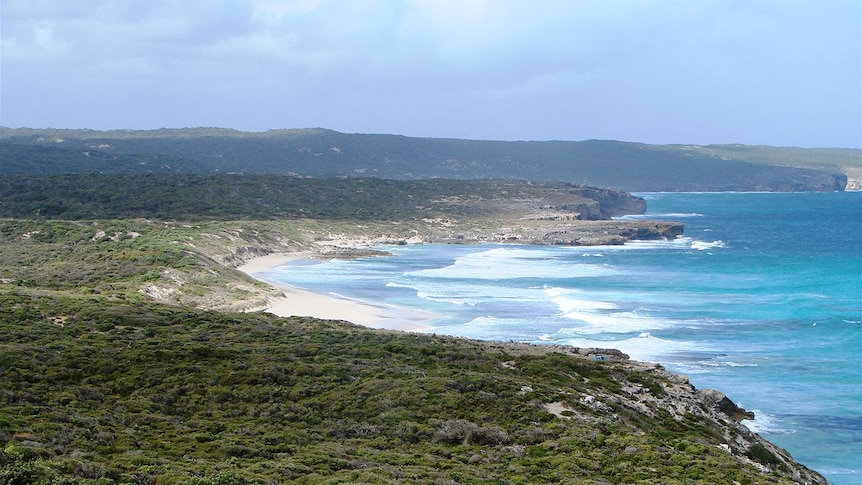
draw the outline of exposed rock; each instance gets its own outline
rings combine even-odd
[[[847,178],[845,186],[845,190],[850,191],[858,191],[862,190],[862,167],[846,167],[844,171]]]
[[[487,349],[501,352],[505,355],[559,353],[590,360],[608,368],[619,386],[619,392],[614,392],[608,387],[592,389],[589,394],[560,393],[556,399],[540,403],[544,410],[560,419],[600,422],[609,420],[625,423],[628,418],[622,410],[654,418],[668,417],[680,423],[685,423],[693,416],[704,419],[723,442],[714,445],[743,464],[751,465],[768,474],[780,475],[801,484],[827,484],[821,475],[796,462],[789,453],[752,432],[738,421],[754,418],[754,414],[738,406],[723,393],[712,389],[697,390],[684,375],[669,372],[659,364],[631,361],[626,354],[614,349],[580,348],[561,345],[536,345],[523,343],[483,342]],[[526,386],[521,390],[532,392],[542,386],[540,382],[534,386]],[[590,380],[573,374],[572,379]]]
[[[712,389],[703,389],[698,392],[698,396],[704,403],[712,408],[725,414],[737,422],[745,419],[750,420],[755,418],[754,413],[741,408],[732,401],[724,394],[720,391]]]

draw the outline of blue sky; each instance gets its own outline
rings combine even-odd
[[[351,133],[391,133],[411,136],[511,140],[563,140],[608,139],[654,143],[734,143],[813,147],[862,147],[862,1],[853,0],[286,0],[3,0],[0,6],[0,123],[4,126],[110,129],[145,129],[214,126],[253,131],[282,128],[323,127]]]

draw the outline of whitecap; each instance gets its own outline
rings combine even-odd
[[[556,305],[563,314],[571,312],[580,311],[612,310],[619,307],[611,302],[585,299],[581,297],[583,293],[577,290],[568,289],[556,287],[550,287],[543,290],[544,294],[548,296],[552,302]]]
[[[657,337],[648,332],[641,332],[638,336],[620,339],[606,338],[590,338],[579,334],[578,329],[561,329],[555,334],[545,334],[541,340],[556,343],[570,345],[577,347],[600,347],[617,349],[627,354],[634,360],[654,362],[666,362],[672,359],[673,353],[703,349],[703,344],[698,344],[694,342],[670,340]]]
[[[467,327],[474,329],[499,327],[506,323],[506,320],[501,318],[490,315],[482,315],[474,318],[468,322],[461,325]]]
[[[622,245],[604,245],[590,246],[587,251],[584,247],[572,246],[565,246],[557,248],[562,251],[577,252],[583,252],[582,257],[587,254],[598,255],[602,252],[618,252],[634,250],[667,249],[689,249],[692,238],[685,236],[681,236],[671,240],[631,240]]]
[[[669,326],[669,322],[641,315],[633,311],[627,312],[599,313],[573,311],[561,315],[568,319],[583,322],[585,326],[577,327],[577,332],[583,334],[611,333],[622,334],[665,328]]]
[[[475,305],[475,302],[469,301],[465,299],[447,298],[431,296],[421,291],[417,291],[416,295],[417,297],[425,300],[452,304],[461,306],[462,305]]]
[[[859,470],[852,469],[848,468],[835,468],[827,466],[822,466],[817,469],[825,476],[838,475],[858,475],[862,474]]]
[[[385,286],[415,290],[417,297],[425,300],[451,303],[460,305],[467,304],[473,305],[478,304],[503,301],[511,302],[515,301],[522,302],[543,302],[547,300],[543,293],[541,288],[533,287],[528,288],[489,284],[471,284],[467,283],[453,284],[452,281],[423,278],[407,282],[389,282]]]
[[[745,363],[729,361],[706,360],[690,364],[694,366],[707,367],[757,367],[758,365],[754,363]]]
[[[797,433],[794,429],[784,428],[781,427],[781,420],[775,416],[765,413],[758,409],[749,410],[755,413],[755,420],[742,420],[741,423],[751,431],[760,434],[784,434],[784,435]]]
[[[541,322],[529,322],[519,318],[508,318],[491,315],[481,315],[472,318],[468,321],[451,325],[440,325],[431,330],[444,334],[482,340],[512,341],[527,342],[541,340],[535,333],[539,328],[543,326]]]
[[[701,251],[716,248],[725,248],[726,244],[721,240],[711,241],[707,241],[693,240],[690,245],[692,249]]]
[[[417,278],[456,279],[474,279],[500,281],[514,279],[528,279],[541,278],[545,279],[591,277],[617,274],[615,270],[602,265],[566,262],[549,256],[548,251],[516,248],[496,248],[490,250],[467,254],[456,259],[453,264],[437,268],[419,270],[406,273],[404,277]]]
[[[416,290],[416,289],[415,285],[396,282],[395,281],[392,281],[385,283],[384,287],[394,288],[407,289],[412,290]]]
[[[667,218],[678,219],[700,217],[704,217],[704,214],[698,213],[649,213],[645,214],[636,214],[614,217],[615,220],[633,220],[652,219]]]

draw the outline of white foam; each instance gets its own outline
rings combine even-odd
[[[595,246],[589,248],[589,252],[585,252],[582,256],[597,256],[602,254],[602,252],[615,252],[637,250],[687,250],[691,249],[698,250],[727,247],[726,243],[720,240],[712,241],[704,241],[693,238],[689,236],[681,236],[671,240],[639,240],[629,241],[622,245],[617,245]],[[573,251],[584,251],[584,248],[574,247],[564,248]]]
[[[398,288],[412,289],[415,289],[413,285],[404,284],[395,282],[388,282],[384,285],[387,287]]]
[[[635,250],[668,249],[689,249],[692,238],[685,236],[681,236],[671,240],[638,240],[628,241],[622,245],[608,245],[590,246],[587,251],[593,254],[599,254],[598,251],[611,252],[615,252]],[[560,248],[572,251],[586,251],[583,247],[572,246]]]
[[[758,409],[753,409],[755,416],[755,420],[742,420],[741,424],[745,425],[750,431],[760,434],[793,434],[797,431],[793,429],[785,428],[781,427],[781,420]]]
[[[633,220],[648,219],[667,218],[680,219],[685,218],[704,217],[704,214],[698,213],[649,213],[647,214],[642,214],[626,215],[618,217],[614,217],[613,219],[620,220]]]
[[[859,470],[847,468],[837,468],[826,466],[821,466],[817,468],[824,476],[837,475],[862,475],[862,472]]]
[[[669,322],[664,321],[639,314],[633,311],[625,312],[599,313],[587,312],[572,312],[564,313],[562,317],[584,323],[586,325],[571,329],[581,334],[597,334],[601,333],[622,334],[660,329],[670,326]]]
[[[690,365],[705,367],[757,367],[758,365],[754,363],[743,363],[730,361],[726,361],[706,360],[708,361],[699,362]]]
[[[528,321],[518,318],[507,318],[490,315],[482,315],[465,322],[452,325],[441,325],[431,329],[436,332],[451,335],[483,340],[506,340],[531,341],[535,339],[535,332],[542,326],[542,322]]]
[[[451,304],[458,305],[475,305],[475,302],[464,299],[460,299],[439,297],[432,296],[425,293],[421,291],[417,291],[416,294],[417,297],[425,300]]]
[[[544,294],[548,296],[552,302],[556,304],[562,313],[566,313],[578,311],[612,310],[618,308],[616,304],[604,301],[588,300],[576,297],[584,294],[577,290],[565,289],[563,288],[553,287],[544,289]]]
[[[597,299],[584,298],[585,293],[579,290],[552,287],[544,289],[544,293],[559,309],[559,316],[582,323],[584,325],[568,329],[573,332],[585,334],[608,333],[624,333],[641,332],[668,327],[670,322],[651,317],[639,310],[622,311],[616,303]]]
[[[657,362],[666,362],[668,356],[676,352],[691,351],[704,347],[693,342],[685,341],[675,341],[656,337],[648,332],[642,332],[638,336],[621,339],[597,339],[579,335],[571,336],[565,328],[554,334],[547,334],[542,336],[541,340],[571,345],[577,347],[596,347],[615,348],[627,354],[634,360]]]
[[[415,290],[417,297],[427,300],[451,303],[459,305],[485,303],[497,300],[532,302],[536,301],[540,302],[547,301],[540,288],[507,287],[502,285],[484,284],[454,284],[450,281],[444,280],[422,278],[406,282],[390,282],[385,285],[389,287],[395,287]]]
[[[499,281],[512,279],[535,278],[552,279],[563,278],[591,277],[616,274],[615,270],[601,265],[563,262],[549,256],[547,251],[518,248],[496,248],[490,250],[467,254],[456,259],[453,264],[439,268],[427,269],[406,273],[405,276],[415,278],[462,279],[479,279]]]
[[[707,241],[693,240],[691,243],[691,248],[697,250],[701,251],[716,248],[725,248],[726,244],[721,240],[713,241]]]
[[[744,363],[729,361],[723,361],[725,362],[720,362],[720,365],[730,367],[756,367],[759,365],[755,363]]]

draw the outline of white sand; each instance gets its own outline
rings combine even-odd
[[[236,268],[255,278],[278,287],[284,295],[271,302],[269,307],[263,310],[282,317],[295,316],[307,316],[324,319],[344,320],[367,327],[406,331],[419,331],[431,328],[424,323],[436,317],[433,313],[399,307],[378,305],[333,295],[321,294],[298,288],[273,282],[260,277],[260,273],[293,261],[304,259],[312,259],[314,255],[306,253],[289,253],[285,254],[274,254],[255,258]]]
[[[237,267],[238,270],[250,275],[257,273],[264,272],[276,267],[295,261],[303,259],[313,259],[313,256],[300,252],[294,253],[278,253],[257,257]]]

